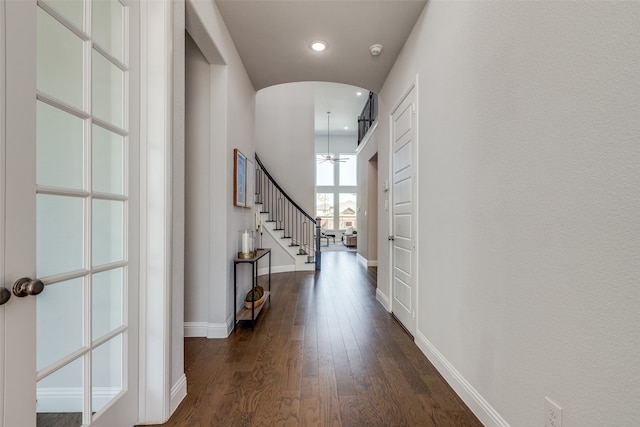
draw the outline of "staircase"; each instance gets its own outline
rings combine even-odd
[[[320,243],[317,237],[319,233],[318,222],[294,202],[268,172],[256,153],[256,185],[255,204],[259,210],[263,231],[271,235],[274,240],[292,257],[295,270],[299,271],[319,269],[320,265]]]

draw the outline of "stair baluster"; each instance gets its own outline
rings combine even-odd
[[[290,246],[297,247],[297,255],[306,257],[305,263],[316,263],[316,270],[320,267],[319,259],[320,255],[319,246],[319,234],[317,230],[317,221],[290,198],[282,188],[272,177],[264,166],[257,153],[255,157],[256,161],[256,190],[255,199],[256,203],[261,205],[260,212],[267,215],[267,222],[275,223],[274,229],[282,232],[281,238],[291,239]]]

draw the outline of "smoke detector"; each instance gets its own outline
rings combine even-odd
[[[381,44],[372,44],[369,49],[371,54],[371,55],[376,56],[380,55],[382,51],[383,47]]]

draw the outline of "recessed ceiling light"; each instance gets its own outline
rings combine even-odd
[[[350,128],[347,126],[345,126],[344,129],[347,130]]]
[[[355,94],[358,96],[361,96],[362,94],[363,93],[359,91]]]
[[[315,41],[311,43],[311,49],[317,52],[320,52],[325,50],[327,46],[325,42],[323,41]]]

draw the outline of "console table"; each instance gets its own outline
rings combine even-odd
[[[237,323],[242,320],[252,320],[252,328],[254,328],[256,319],[262,309],[270,299],[271,273],[271,249],[266,248],[256,250],[256,256],[252,258],[234,258],[234,320],[233,329],[235,330]],[[258,280],[258,261],[268,254],[268,290],[265,290],[265,297],[264,301],[259,307],[255,307],[255,301],[252,302],[251,309],[243,307],[240,311],[237,311],[237,268],[238,264],[252,264],[252,290],[255,290]]]

